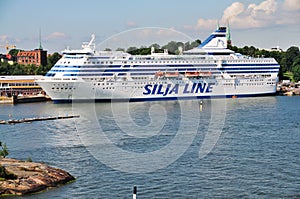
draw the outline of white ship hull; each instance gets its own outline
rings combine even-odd
[[[55,102],[65,102],[77,100],[113,101],[129,100],[132,101],[163,100],[191,99],[200,98],[229,97],[240,97],[266,95],[273,95],[276,91],[276,83],[270,84],[269,83],[268,79],[250,79],[219,80],[215,79],[191,80],[173,80],[141,82],[133,81],[121,82],[96,82],[74,81],[72,82],[67,80],[63,81],[55,80],[48,81],[45,79],[38,82],[47,92]]]

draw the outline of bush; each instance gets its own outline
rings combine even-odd
[[[1,146],[2,150],[0,150],[0,156],[4,158],[7,156],[8,156],[9,153],[7,147],[5,143],[2,144],[2,142],[0,142],[0,148]]]
[[[17,179],[17,176],[8,172],[7,171],[1,164],[0,167],[0,179],[4,180],[5,179]]]

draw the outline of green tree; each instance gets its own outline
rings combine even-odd
[[[296,58],[293,63],[292,70],[293,73],[293,77],[296,82],[300,81],[300,56]]]
[[[59,53],[56,52],[52,54],[53,55],[48,56],[47,60],[47,64],[50,68],[54,66],[57,61],[62,57]]]
[[[153,48],[155,49],[160,49],[160,45],[156,43],[149,46],[149,48],[155,47]]]
[[[2,144],[1,140],[0,143],[0,148],[1,146],[0,152],[0,156],[4,158],[9,154],[9,152],[5,143]]]
[[[202,43],[201,40],[197,39],[195,41],[191,43],[192,48],[193,47],[196,47],[200,45]]]
[[[300,81],[300,65],[295,65],[297,66],[293,67],[293,77],[296,82]]]
[[[125,49],[123,48],[117,48],[116,51],[121,51],[125,52]]]
[[[147,55],[151,53],[151,49],[146,47],[141,47],[141,48],[130,51],[127,52],[133,55]]]
[[[14,63],[12,67],[11,74],[9,75],[26,75],[26,73],[25,66],[20,64]]]
[[[23,68],[26,75],[35,75],[35,72],[37,68],[37,66],[33,64],[27,64],[29,65],[24,65]]]
[[[36,68],[35,73],[35,74],[40,75],[44,75],[51,69],[51,65],[46,64],[48,65],[46,66],[44,66],[42,65]]]
[[[130,53],[131,52],[137,50],[137,47],[129,47],[126,52]]]
[[[6,62],[0,62],[0,75],[11,75],[11,66]]]
[[[8,54],[9,54],[13,56],[17,56],[17,55],[19,51],[24,51],[20,49],[11,49]]]
[[[295,59],[299,56],[300,56],[299,48],[294,46],[293,46],[289,48],[288,48],[286,52],[286,63],[287,71],[292,71],[293,64]]]
[[[179,51],[178,50],[178,49],[181,45],[182,49],[184,46],[183,42],[178,42],[172,41],[170,42],[161,48],[164,49],[168,49],[168,51],[170,54],[174,54]]]

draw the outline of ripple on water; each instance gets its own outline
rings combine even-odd
[[[75,119],[38,122],[30,124],[6,125],[0,126],[0,140],[8,144],[10,152],[10,157],[25,159],[30,157],[35,161],[41,161],[68,171],[77,178],[76,182],[46,192],[24,197],[28,198],[131,198],[133,184],[138,186],[138,197],[143,198],[299,198],[300,183],[300,129],[298,115],[300,111],[300,97],[265,97],[259,98],[227,99],[226,118],[222,133],[216,145],[211,152],[203,159],[198,158],[199,150],[211,119],[209,103],[205,101],[204,114],[201,115],[198,133],[194,141],[185,153],[176,161],[167,167],[154,172],[135,174],[120,172],[109,167],[94,158],[85,147],[77,130]],[[135,138],[120,131],[107,104],[95,104],[99,115],[97,119],[102,125],[111,140],[118,146],[125,150],[140,152],[155,150],[171,141],[177,129],[171,125],[165,127],[165,131],[157,136],[144,139]],[[8,113],[18,118],[44,116],[72,113],[72,106],[67,104],[57,105],[50,103],[35,103],[13,106],[0,106],[0,119],[8,119]],[[145,103],[134,104],[134,111],[131,112],[138,125],[149,123],[149,104]],[[171,102],[154,102],[163,107],[168,107],[169,113],[167,121],[178,121],[178,104]],[[85,130],[89,130],[88,124]]]

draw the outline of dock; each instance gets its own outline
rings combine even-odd
[[[49,97],[45,95],[29,95],[25,96],[13,96],[9,97],[5,96],[0,96],[0,104],[10,104],[25,103],[36,102],[49,101],[51,100],[50,97]]]
[[[66,116],[52,116],[46,117],[30,118],[16,119],[4,120],[0,120],[0,125],[10,124],[25,123],[29,123],[37,121],[43,121],[52,120],[65,119],[74,118],[78,118],[81,116],[77,115],[68,115]]]

